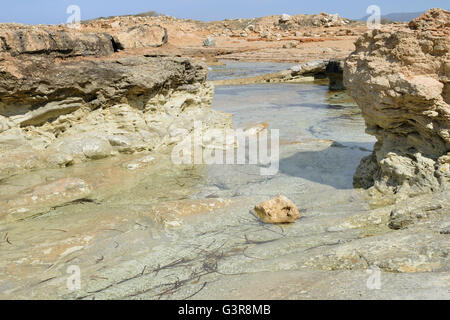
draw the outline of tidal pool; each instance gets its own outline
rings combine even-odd
[[[240,62],[229,60],[223,60],[220,65],[212,66],[209,69],[208,80],[212,81],[219,80],[224,80],[236,78],[241,78],[257,76],[262,75],[269,73],[273,73],[284,70],[288,69],[293,66],[293,64],[287,63],[250,62]]]
[[[123,156],[56,170],[41,170],[9,178],[0,185],[2,197],[24,194],[33,185],[66,177],[79,177],[96,187],[88,198],[56,205],[35,216],[0,226],[2,241],[0,245],[0,298],[37,298],[108,299],[131,298],[160,299],[286,298],[290,290],[276,285],[293,279],[295,275],[304,282],[295,284],[295,298],[326,296],[327,283],[317,287],[315,292],[307,291],[315,280],[331,279],[337,275],[309,267],[307,262],[319,247],[360,238],[359,231],[329,232],[331,228],[347,216],[369,210],[368,205],[352,185],[353,175],[362,157],[370,154],[376,139],[364,133],[364,122],[358,108],[345,93],[330,93],[326,85],[314,84],[274,84],[216,87],[212,108],[233,114],[234,128],[244,127],[249,124],[263,122],[280,133],[280,157],[278,174],[271,176],[260,176],[260,165],[219,165],[175,166],[170,160],[170,154],[155,154],[155,162],[137,169],[131,165],[144,155]],[[251,213],[253,205],[283,193],[301,208],[302,217],[296,224],[288,226],[264,225]],[[229,63],[224,67],[215,67],[210,79],[253,75],[285,69],[286,65]],[[67,285],[69,266],[77,266],[81,271],[81,289],[71,290]],[[342,273],[337,278],[364,277],[364,270],[350,275]],[[336,287],[329,294],[337,294],[340,288]]]

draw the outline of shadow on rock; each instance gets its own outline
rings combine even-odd
[[[341,142],[343,143],[334,142],[329,148],[318,151],[301,151],[296,153],[288,158],[280,159],[280,172],[291,176],[298,177],[322,184],[331,186],[337,189],[353,189],[353,176],[362,158],[370,154],[372,147],[372,143]]]

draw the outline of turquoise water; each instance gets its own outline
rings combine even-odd
[[[213,66],[209,67],[208,81],[209,80],[213,81],[218,80],[223,80],[237,78],[241,78],[257,76],[269,73],[273,73],[284,70],[288,69],[294,65],[289,63],[280,63],[258,62],[254,62],[250,63],[246,62],[239,62],[227,60],[223,60],[223,65]]]

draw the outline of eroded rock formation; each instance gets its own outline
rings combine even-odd
[[[22,170],[50,166],[66,166],[88,159],[98,159],[120,153],[129,153],[155,149],[173,144],[182,138],[177,129],[193,129],[194,120],[201,120],[205,129],[210,126],[222,128],[230,125],[230,117],[209,109],[213,94],[213,87],[206,82],[207,70],[205,65],[182,58],[122,55],[117,58],[114,54],[114,39],[107,34],[91,34],[42,28],[18,27],[0,31],[1,46],[0,57],[0,177],[4,177]]]
[[[142,25],[134,26],[122,32],[120,32],[114,35],[114,41],[117,43],[118,49],[128,49],[146,47],[160,47],[168,42],[168,33],[167,29],[158,25],[154,25],[144,24]]]
[[[439,9],[433,9],[409,23],[409,28],[372,30],[364,34],[356,43],[356,49],[346,60],[344,74],[345,84],[361,108],[366,122],[367,132],[378,138],[372,155],[362,160],[355,176],[355,185],[366,188],[374,186],[373,191],[377,190],[383,194],[414,195],[422,193],[448,189],[450,180],[450,39],[450,12]]]
[[[32,26],[13,24],[0,25],[0,59],[4,60],[6,54],[16,57],[22,55],[35,55],[44,54],[48,57],[61,57],[92,56],[104,56],[109,55],[114,52],[114,43],[111,36],[106,33],[84,33],[75,31],[68,28],[44,26]],[[2,67],[5,66],[3,61]]]

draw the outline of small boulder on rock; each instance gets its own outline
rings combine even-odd
[[[278,197],[266,201],[259,204],[255,206],[254,210],[257,215],[263,222],[268,223],[274,224],[289,223],[293,223],[300,218],[300,214],[298,209],[294,203],[286,197],[280,194]]]
[[[279,22],[282,23],[286,23],[290,21],[291,20],[291,16],[287,14],[282,14],[280,17]]]
[[[168,42],[168,34],[167,29],[161,26],[157,25],[152,25],[144,24],[142,25],[134,26],[125,31],[118,33],[114,35],[114,41],[118,49],[131,49],[145,47],[160,47]]]

